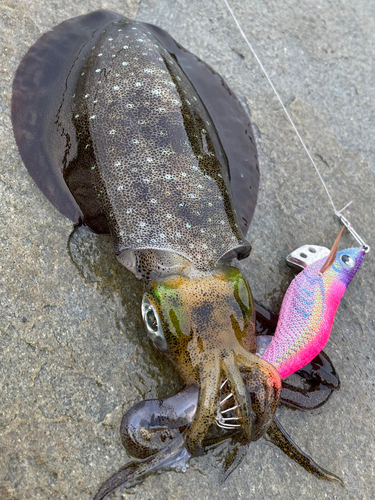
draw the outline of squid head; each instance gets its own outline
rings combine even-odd
[[[242,441],[249,442],[262,436],[271,424],[279,401],[281,385],[279,374],[272,365],[255,355],[255,310],[250,289],[245,279],[237,268],[227,266],[212,273],[192,272],[183,276],[170,276],[151,283],[143,298],[142,307],[142,314],[150,337],[158,349],[170,359],[188,386],[193,384],[199,387],[198,408],[195,417],[186,434],[186,445],[191,454],[196,455],[202,451],[202,443],[207,434],[209,427],[216,422],[226,385],[234,398],[237,411],[233,420],[235,424],[228,423],[225,427],[239,427]]]

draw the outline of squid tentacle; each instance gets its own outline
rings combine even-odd
[[[309,472],[322,479],[339,482],[342,487],[344,487],[344,483],[340,477],[319,466],[316,462],[299,448],[284,429],[276,417],[274,417],[274,420],[267,432],[268,437],[271,442],[278,447],[290,458],[304,468]]]
[[[192,455],[196,456],[204,453],[203,440],[207,433],[210,426],[216,421],[217,411],[217,397],[220,385],[220,362],[218,356],[212,364],[211,370],[206,373],[204,377],[200,378],[204,381],[199,390],[197,409],[194,419],[192,423],[186,432],[186,442],[187,448]]]
[[[185,429],[193,420],[196,412],[198,399],[198,387],[194,385],[187,386],[174,396],[164,399],[157,399],[141,401],[124,413],[121,423],[120,432],[123,446],[132,457],[140,459],[144,459],[159,452],[167,446],[170,441],[174,439],[177,434],[181,434]]]
[[[289,408],[296,409],[303,411],[313,410],[319,408],[325,404],[335,390],[323,384],[315,386],[314,385],[310,385],[309,389],[305,390],[283,381],[282,386],[282,394],[280,402]]]
[[[185,467],[190,456],[185,446],[185,439],[183,434],[178,434],[172,441],[170,445],[160,451],[155,455],[141,461],[134,461],[127,464],[120,469],[101,485],[93,500],[103,500],[109,493],[113,491],[121,485],[125,484],[127,488],[131,487],[138,483],[142,482],[147,476],[156,472],[161,469],[167,469],[175,466],[179,461]]]
[[[261,358],[248,352],[242,348],[238,348],[236,354],[236,358],[241,367],[241,375],[244,380],[249,397],[253,398],[252,407],[255,415],[254,422],[254,428],[251,440],[254,441],[262,437],[272,421],[280,400],[281,388],[281,381],[277,370],[270,364]]]
[[[101,500],[109,493],[122,484],[128,487],[140,482],[146,477],[164,468],[171,468],[180,464],[185,467],[190,455],[186,443],[188,432],[187,426],[193,422],[196,415],[199,390],[197,386],[187,386],[176,395],[164,400],[150,400],[139,403],[132,408],[124,415],[121,427],[121,431],[124,446],[131,455],[144,459],[128,463],[103,484],[93,500]],[[267,431],[268,439],[292,459],[298,463],[308,471],[323,479],[342,483],[341,479],[321,467],[299,448],[292,440],[274,416],[272,421]],[[230,440],[223,464],[221,482],[224,482],[237,467],[245,456],[249,442],[241,429],[213,439],[211,445],[203,437],[203,447],[215,445],[224,440]],[[240,354],[238,361],[244,371],[242,375],[234,360],[227,362],[224,371],[233,386],[238,387],[238,373],[242,376],[246,392],[250,392],[246,375],[251,370],[252,356],[246,351]],[[144,437],[148,432],[152,434],[152,444]],[[166,445],[165,434],[167,430],[169,434],[168,440],[170,444]],[[216,370],[216,374],[212,374],[212,379],[220,374],[220,370]],[[253,440],[259,436],[252,436]]]
[[[231,442],[228,445],[228,449],[225,455],[220,480],[220,484],[224,483],[235,469],[239,466],[242,461],[247,453],[248,443],[244,443],[233,438]]]

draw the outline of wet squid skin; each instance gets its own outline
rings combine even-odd
[[[142,312],[148,335],[158,349],[170,359],[186,383],[186,391],[170,400],[160,401],[158,412],[149,401],[123,418],[122,437],[130,453],[143,460],[128,464],[105,483],[94,498],[102,498],[120,484],[133,485],[150,473],[179,464],[183,467],[190,456],[202,453],[207,445],[231,438],[223,469],[225,477],[239,464],[249,443],[268,433],[274,442],[311,471],[329,480],[338,479],[309,461],[294,445],[274,418],[280,400],[281,382],[277,369],[256,355],[255,310],[249,285],[239,270],[229,262],[247,257],[251,248],[245,236],[255,208],[259,178],[256,150],[249,119],[236,98],[219,75],[157,27],[131,21],[110,11],[99,11],[64,22],[37,41],[20,64],[13,86],[12,119],[16,140],[24,163],[41,190],[62,213],[97,233],[111,233],[118,260],[145,283]],[[235,409],[231,410],[236,427],[225,431],[217,430],[216,421],[220,404],[227,392],[233,394]],[[163,421],[162,429],[142,429],[141,439],[134,421],[143,419],[144,413]]]

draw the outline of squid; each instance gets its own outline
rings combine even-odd
[[[16,141],[25,166],[42,192],[63,215],[96,234],[110,234],[117,260],[145,284],[141,310],[147,335],[157,349],[170,360],[187,385],[184,390],[171,398],[141,402],[126,412],[121,423],[121,439],[128,453],[135,458],[103,483],[93,499],[100,500],[120,485],[132,486],[154,472],[172,468],[185,470],[191,458],[226,440],[227,450],[223,465],[223,479],[227,478],[245,456],[249,443],[265,436],[306,469],[324,479],[342,482],[337,476],[320,467],[294,444],[275,416],[280,402],[302,410],[323,404],[340,383],[329,360],[321,351],[328,339],[339,301],[365,256],[363,248],[340,251],[334,246],[329,256],[310,265],[296,277],[288,291],[275,329],[276,320],[253,301],[250,285],[236,263],[250,255],[251,246],[246,237],[256,205],[259,182],[258,157],[250,120],[239,101],[220,75],[154,25],[132,21],[114,12],[102,10],[65,21],[43,36],[28,50],[17,71],[13,83],[12,120]],[[281,380],[295,372],[310,386],[305,392]],[[260,344],[266,340],[267,347],[261,355]]]

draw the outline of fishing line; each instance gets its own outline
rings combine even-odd
[[[334,211],[335,215],[340,219],[342,223],[356,240],[364,249],[367,254],[369,252],[370,248],[358,234],[354,229],[348,220],[344,217],[342,213],[352,202],[347,203],[341,210],[337,210],[326,184],[316,164],[311,155],[300,134],[289,113],[284,105],[282,100],[263,65],[255,51],[250,43],[236,17],[227,0],[223,0],[227,8],[236,24],[238,29],[252,53],[269,83],[284,111],[307,155],[315,169],[324,188]]]

